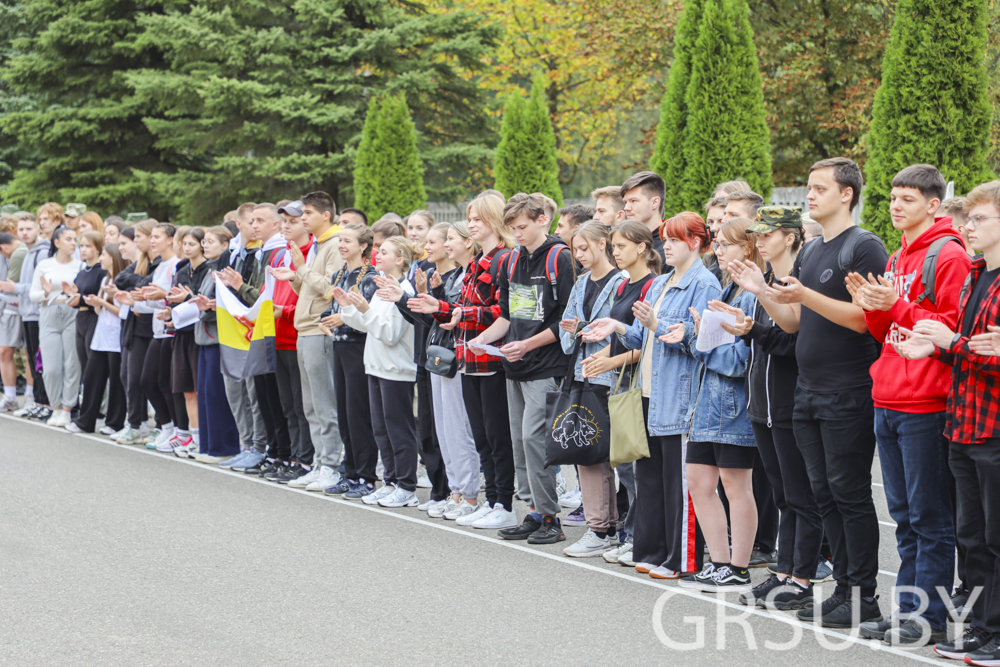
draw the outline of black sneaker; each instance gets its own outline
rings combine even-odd
[[[957,588],[951,596],[948,604],[950,616],[954,622],[961,622],[961,618],[965,614],[969,596],[969,591],[963,588]]]
[[[257,465],[243,470],[244,474],[265,476],[267,473],[277,472],[282,465],[279,460],[269,461],[265,458]]]
[[[882,619],[878,621],[870,621],[863,623],[859,626],[859,633],[861,637],[866,639],[883,640],[889,630],[906,622],[906,615],[901,614],[897,608],[888,618]]]
[[[996,667],[1000,666],[1000,634],[995,634],[990,641],[981,648],[971,652],[966,655],[965,660],[966,664],[976,665],[982,667]]]
[[[498,536],[506,540],[525,540],[543,525],[530,515],[526,515],[522,523],[518,526],[510,528],[502,529],[498,531]]]
[[[823,613],[821,617],[822,626],[828,628],[851,628],[865,622],[877,622],[883,619],[878,603],[878,596],[868,599],[860,598],[856,599],[850,598],[838,607],[828,613]]]
[[[835,590],[834,594],[822,602],[820,606],[803,607],[796,615],[798,619],[803,621],[812,622],[816,614],[819,613],[821,617],[832,612],[846,602],[848,598]]]
[[[538,529],[527,537],[528,544],[553,544],[567,539],[558,521],[555,517],[545,516],[541,525]]]
[[[723,593],[751,591],[751,581],[748,569],[741,573],[729,565],[723,565],[717,569],[710,581],[705,583],[702,587],[702,591],[708,593]]]
[[[922,619],[907,619],[894,628],[890,628],[884,635],[884,641],[893,646],[910,647],[921,647],[947,641],[948,637],[947,629],[934,630]]]
[[[786,611],[810,609],[815,605],[814,589],[812,584],[806,587],[802,586],[790,579],[787,579],[783,588],[774,594],[769,602],[765,601],[763,605],[759,603],[759,606],[769,606],[774,609]]]
[[[755,586],[752,591],[741,594],[738,601],[742,604],[750,606],[751,605],[764,607],[763,600],[771,591],[784,585],[784,581],[778,578],[776,575],[772,574],[768,579]]]
[[[276,470],[261,476],[263,478],[269,481],[277,482],[279,479],[288,474],[289,470],[293,468],[296,464],[292,463],[287,465],[282,465]]]
[[[764,567],[777,562],[777,551],[769,552],[762,550],[755,546],[752,552],[748,567],[751,568],[755,568]]]
[[[934,645],[934,651],[943,657],[956,660],[964,660],[966,656],[987,646],[993,638],[991,634],[970,626],[965,631],[962,636],[951,642],[942,642]]]

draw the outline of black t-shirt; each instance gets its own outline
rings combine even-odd
[[[645,288],[655,277],[651,272],[644,277],[634,282],[625,282],[621,293],[617,295],[610,311],[610,317],[628,326],[634,322],[634,316],[632,312],[632,307],[635,302],[641,299],[642,293]],[[611,336],[610,355],[612,357],[622,354],[628,351],[620,341],[617,335]]]
[[[972,291],[967,305],[964,314],[962,330],[963,335],[968,337],[972,335],[975,319],[982,302],[986,297],[990,286],[1000,277],[1000,268],[989,271],[982,271]]]
[[[868,332],[858,333],[835,323],[803,306],[801,312],[799,333],[796,344],[796,357],[799,368],[798,388],[815,393],[834,393],[871,386],[873,381],[868,370],[880,355],[880,345]],[[796,259],[791,275],[799,279],[804,286],[832,299],[848,302],[852,300],[845,284],[845,275],[839,267],[839,254],[848,235],[845,231],[826,243],[821,237],[813,241],[801,251]],[[850,268],[863,276],[884,274],[888,258],[886,249],[879,239],[866,235],[855,242]],[[802,265],[803,256],[808,262]]]
[[[609,271],[604,277],[598,280],[588,279],[586,283],[584,299],[584,304],[583,311],[588,319],[592,319],[594,305],[598,297],[609,281],[617,273],[614,271]]]

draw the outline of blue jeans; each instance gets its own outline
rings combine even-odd
[[[943,435],[946,417],[944,412],[913,414],[875,408],[875,428],[886,498],[890,515],[896,523],[897,548],[901,561],[896,585],[914,587],[927,592],[929,603],[923,618],[936,630],[946,629],[947,608],[938,587],[948,596],[954,581],[955,538],[948,464],[949,442]],[[920,606],[918,596],[908,592],[897,592],[896,600],[902,612],[912,612]]]

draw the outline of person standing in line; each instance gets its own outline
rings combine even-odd
[[[654,172],[647,171],[636,173],[624,182],[621,188],[620,195],[624,202],[624,209],[627,219],[636,219],[649,229],[654,239],[654,250],[661,256],[661,261],[665,260],[662,248],[664,241],[660,231],[663,225],[664,213],[663,205],[665,194],[665,184],[662,178]]]
[[[81,369],[86,369],[91,350],[91,345],[98,320],[97,311],[87,303],[85,297],[97,295],[102,288],[106,274],[99,259],[104,247],[104,236],[96,231],[80,232],[78,248],[81,263],[81,267],[73,284],[64,285],[63,290],[69,297],[67,305],[77,310],[76,327],[76,348]]]
[[[4,386],[4,396],[0,412],[13,412],[18,410],[16,387],[17,370],[14,358],[15,350],[24,347],[23,327],[15,296],[4,293],[0,297],[0,371]],[[4,226],[4,230],[0,235],[0,292],[5,285],[14,288],[19,278],[24,259],[27,255],[27,247],[14,236],[16,232],[16,221],[11,221],[10,226]]]
[[[68,305],[70,297],[63,288],[63,284],[73,284],[82,263],[72,257],[77,252],[76,232],[67,227],[60,227],[53,231],[49,258],[41,261],[35,269],[29,296],[33,302],[40,304],[39,329],[39,346],[42,352],[43,374],[54,414],[45,422],[51,426],[64,427],[70,423],[70,413],[77,403],[81,372],[75,344],[76,330],[76,311]]]

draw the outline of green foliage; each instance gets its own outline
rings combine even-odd
[[[521,192],[531,193],[540,192],[547,195],[562,206],[562,194],[559,182],[559,168],[556,156],[556,142],[544,97],[544,80],[540,77],[535,77],[529,99],[525,102],[522,94],[515,91],[508,97],[501,129],[501,139],[494,157],[495,188],[508,197]]]
[[[13,40],[25,34],[28,30],[24,9],[18,0],[0,0],[0,68],[5,67],[11,58],[17,53],[13,46]],[[22,151],[18,149],[16,137],[0,130],[0,195],[5,185],[12,177],[15,169],[32,167],[34,162],[31,151]],[[0,118],[9,114],[33,109],[34,104],[33,97],[12,92],[6,81],[0,79]]]
[[[687,120],[686,94],[690,80],[692,54],[699,36],[703,9],[703,0],[690,0],[685,3],[676,25],[672,64],[669,70],[665,94],[662,100],[660,120],[657,126],[654,152],[650,160],[651,169],[661,175],[666,183],[665,210],[675,212],[682,210],[681,188],[685,167],[683,152],[684,132]]]
[[[963,193],[992,176],[986,165],[986,159],[992,113],[987,95],[987,73],[984,63],[987,28],[987,0],[900,0],[882,68],[882,83],[875,96],[872,125],[867,137],[869,157],[865,166],[866,186],[863,215],[866,225],[881,236],[892,249],[899,246],[900,233],[892,227],[889,211],[889,199],[892,179],[899,170],[914,163],[928,163],[937,166],[948,180],[955,180],[956,192]]]
[[[688,115],[683,137],[683,160],[685,165],[679,205],[666,211],[668,216],[685,209],[699,211],[718,183],[738,178],[746,179],[755,191],[768,199],[772,188],[772,180],[769,135],[764,107],[762,84],[755,53],[746,0],[705,0],[700,32],[692,58],[690,79],[685,99]]]
[[[387,97],[380,103],[374,99],[370,102],[355,163],[354,178],[355,206],[364,210],[371,220],[376,220],[387,212],[392,211],[404,216],[426,205],[426,194],[422,177],[423,168],[417,148],[417,136],[405,98],[400,95]]]

